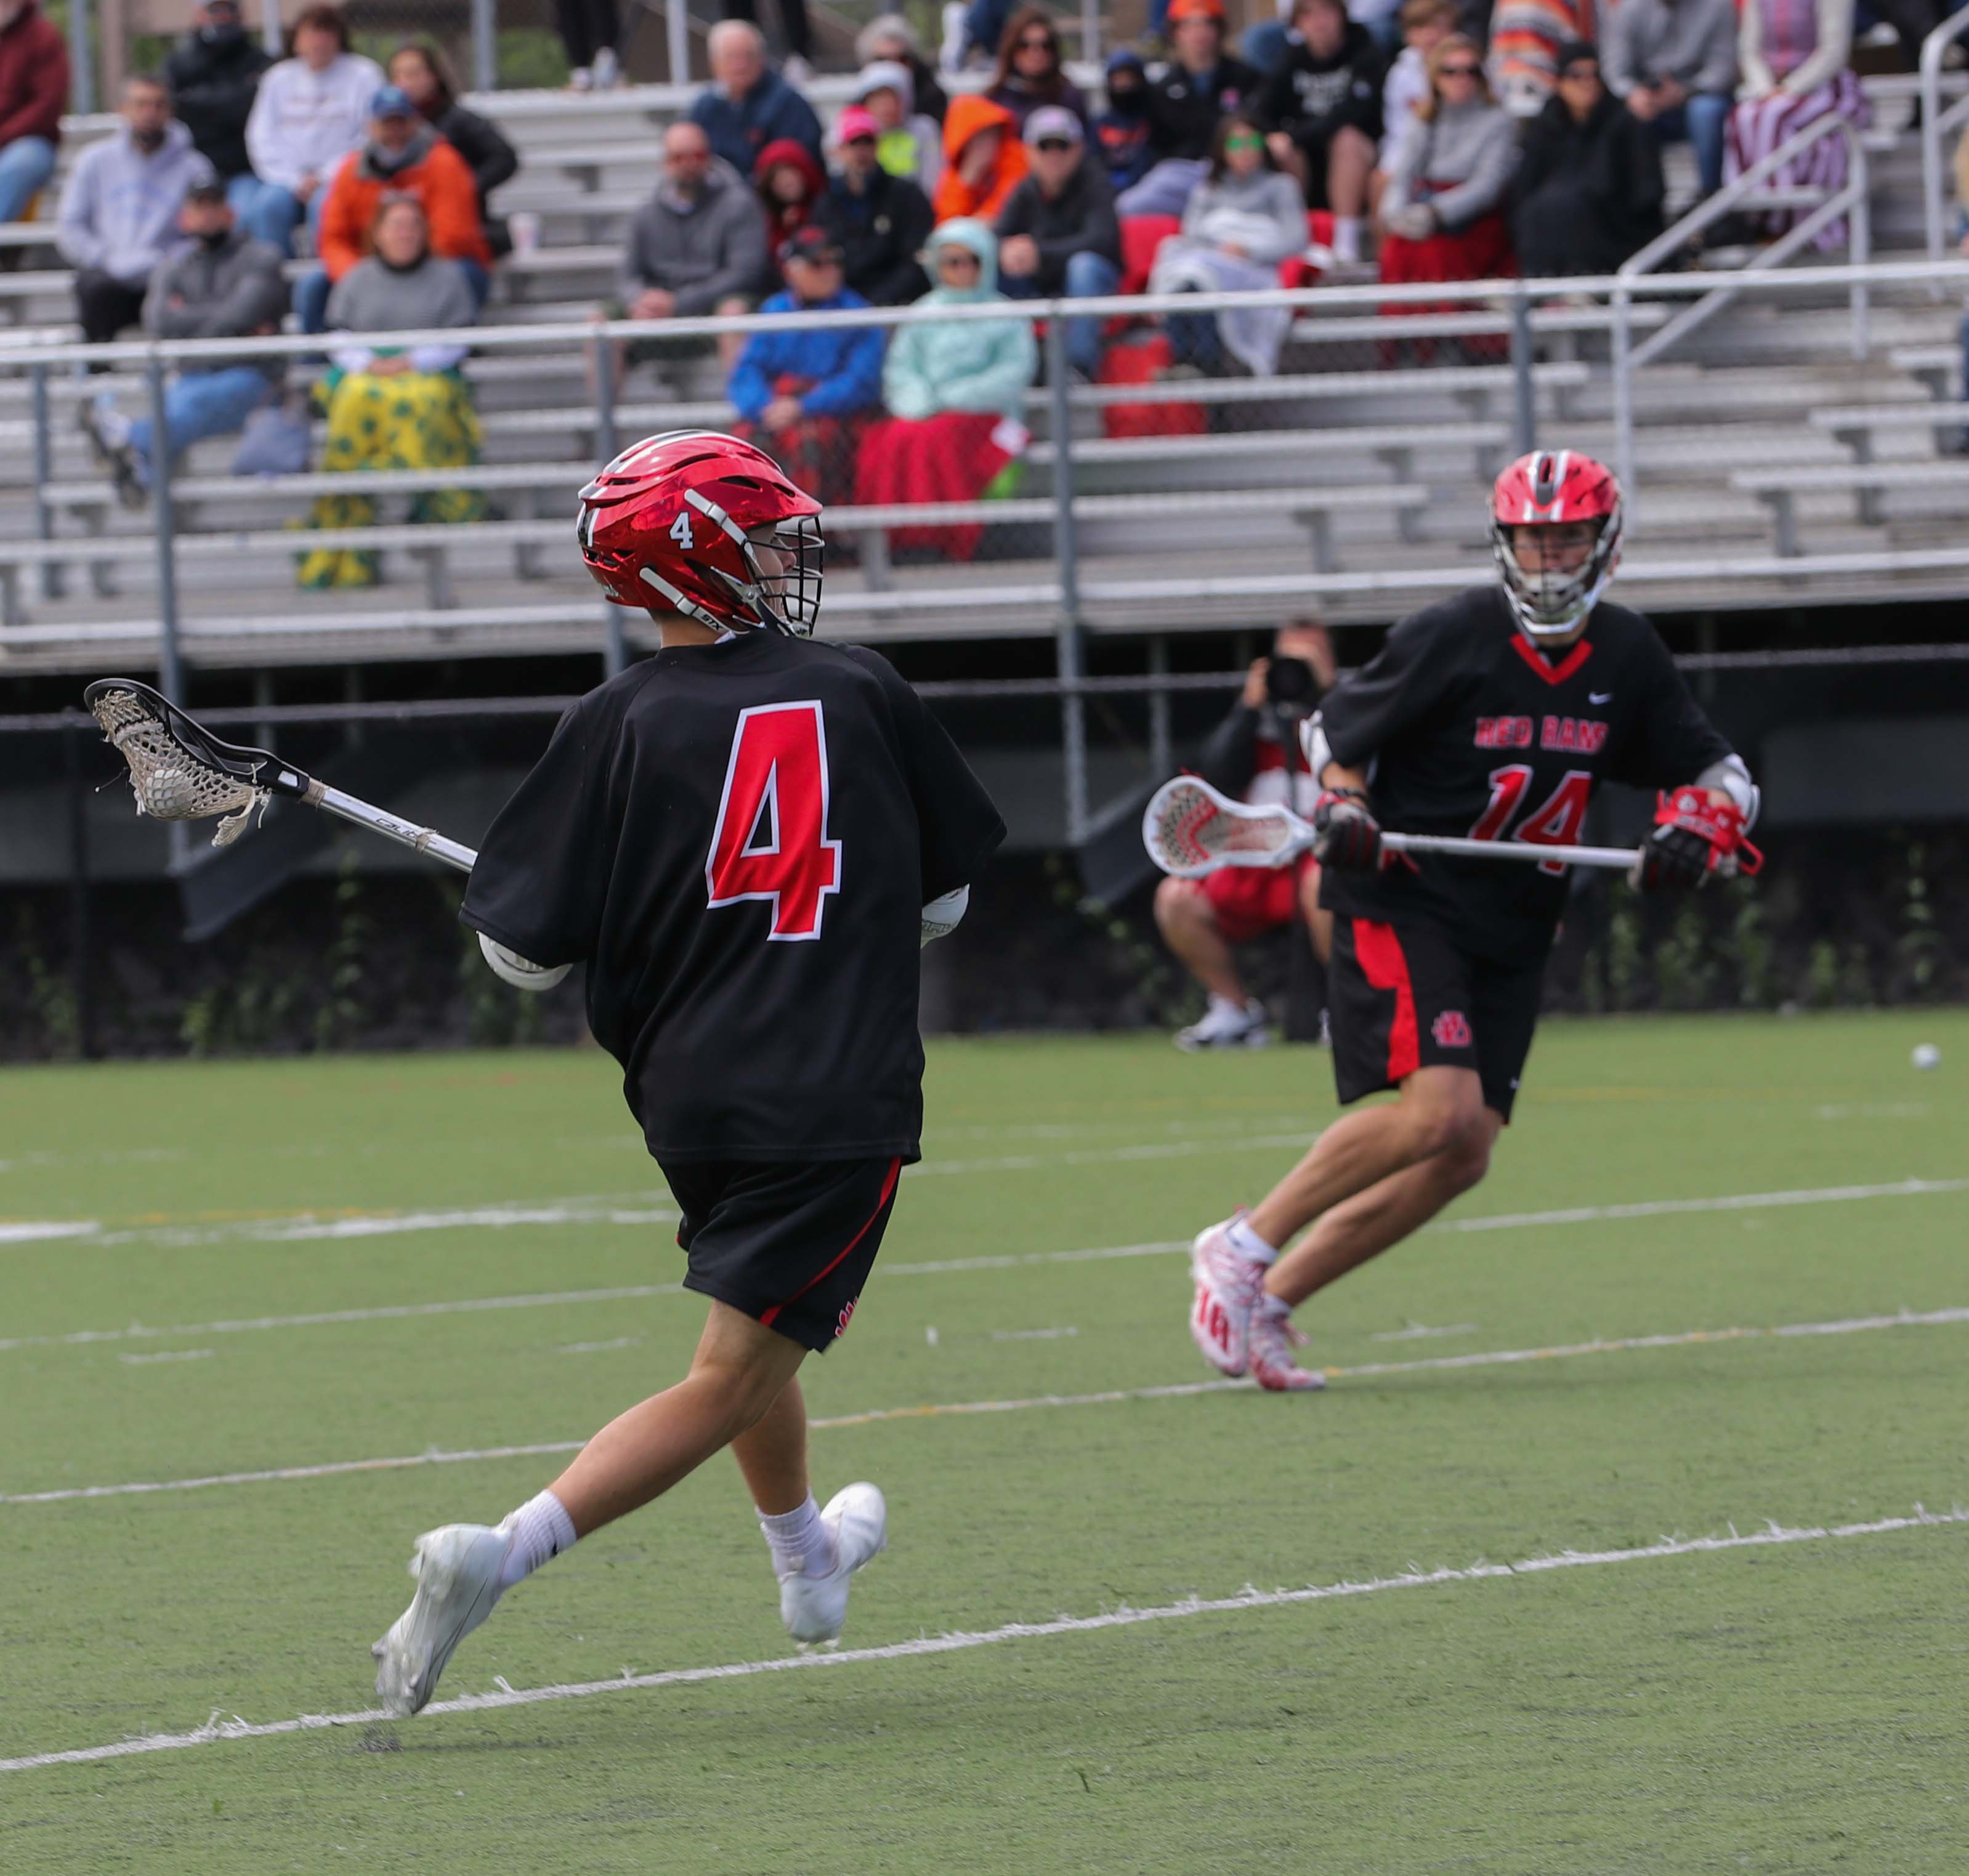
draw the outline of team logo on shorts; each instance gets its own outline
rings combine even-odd
[[[845,1333],[858,1301],[858,1297],[851,1300],[839,1312],[835,1338],[839,1339]]]
[[[1438,1014],[1432,1025],[1432,1033],[1437,1046],[1445,1049],[1461,1049],[1471,1047],[1473,1039],[1470,1027],[1462,1011],[1452,1010]]]

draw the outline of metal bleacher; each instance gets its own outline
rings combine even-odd
[[[1870,137],[1873,263],[1862,333],[1848,276],[1793,268],[1750,282],[1718,316],[1622,382],[1617,359],[1689,297],[1686,277],[1539,285],[1516,303],[1504,287],[1457,310],[1383,317],[1380,289],[1313,292],[1299,303],[1279,375],[1032,391],[1026,416],[1035,437],[1016,499],[941,511],[834,508],[827,528],[853,550],[829,574],[828,628],[862,639],[981,637],[1250,626],[1315,604],[1337,621],[1383,621],[1470,576],[1482,544],[1484,482],[1526,433],[1622,460],[1634,487],[1625,589],[1640,604],[1703,609],[1969,592],[1969,557],[1956,550],[1969,465],[1937,464],[1964,424],[1954,339],[1962,279],[1941,297],[1909,259],[1921,235],[1919,154],[1903,126],[1914,81],[1873,80],[1877,126]],[[574,557],[566,512],[602,449],[653,430],[729,420],[715,368],[631,376],[609,408],[598,407],[588,321],[611,282],[625,219],[651,186],[659,126],[679,109],[668,86],[590,95],[500,93],[475,99],[519,144],[523,167],[497,206],[540,217],[541,246],[502,264],[485,321],[542,337],[488,341],[467,365],[486,435],[483,464],[468,474],[233,479],[231,439],[199,446],[174,476],[174,599],[183,660],[212,667],[598,649],[602,608]],[[136,412],[146,392],[139,359],[87,377],[67,361],[28,368],[38,348],[73,337],[67,278],[37,227],[0,230],[24,265],[0,285],[0,674],[154,664],[161,626],[154,512],[123,509],[89,456],[75,417],[79,401],[108,389]],[[368,592],[297,591],[291,563],[302,549],[339,544],[381,550],[385,583]],[[942,519],[988,524],[984,550],[968,564],[887,551],[890,529]],[[422,488],[462,485],[485,492],[490,519],[411,527],[391,509]],[[315,495],[375,493],[385,515],[374,529],[300,532],[291,524]],[[1208,427],[1196,435],[1109,434],[1111,406],[1200,405]],[[650,641],[641,615],[617,622],[630,645]],[[1071,582],[1057,550],[1062,524],[1073,528]],[[70,151],[112,119],[78,122]]]

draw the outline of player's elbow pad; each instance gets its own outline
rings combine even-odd
[[[1761,793],[1740,756],[1733,753],[1706,768],[1697,777],[1697,785],[1719,791],[1728,797],[1742,815],[1744,831],[1747,832],[1755,826],[1760,806]]]
[[[967,884],[925,904],[921,909],[920,948],[948,935],[959,924],[968,906],[969,888]]]
[[[1317,712],[1300,722],[1298,731],[1302,751],[1311,776],[1316,784],[1334,757],[1324,730],[1320,716]]]
[[[540,966],[481,933],[478,936],[479,947],[487,963],[501,980],[524,991],[540,992],[552,989],[564,979],[573,966],[565,964],[553,966]]]

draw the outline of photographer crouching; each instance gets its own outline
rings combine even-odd
[[[1198,881],[1166,878],[1156,890],[1154,914],[1166,941],[1208,994],[1208,1006],[1200,1021],[1178,1032],[1175,1041],[1182,1049],[1260,1047],[1270,1040],[1265,1005],[1247,994],[1232,949],[1286,925],[1302,931],[1312,959],[1323,966],[1331,940],[1331,914],[1319,909],[1318,867],[1309,855],[1279,868],[1224,868]],[[1238,701],[1205,745],[1194,771],[1223,794],[1257,804],[1283,803],[1309,816],[1318,790],[1300,751],[1297,730],[1334,679],[1336,667],[1329,634],[1318,622],[1299,618],[1279,628],[1271,655],[1253,661]]]

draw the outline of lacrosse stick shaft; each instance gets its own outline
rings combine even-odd
[[[1555,863],[1618,870],[1630,869],[1639,858],[1637,850],[1595,846],[1491,841],[1470,838],[1383,833],[1380,844],[1384,849],[1396,853],[1440,854],[1478,858]]]
[[[310,777],[306,798],[310,805],[469,874],[478,857],[475,851],[423,826],[390,813]]]

